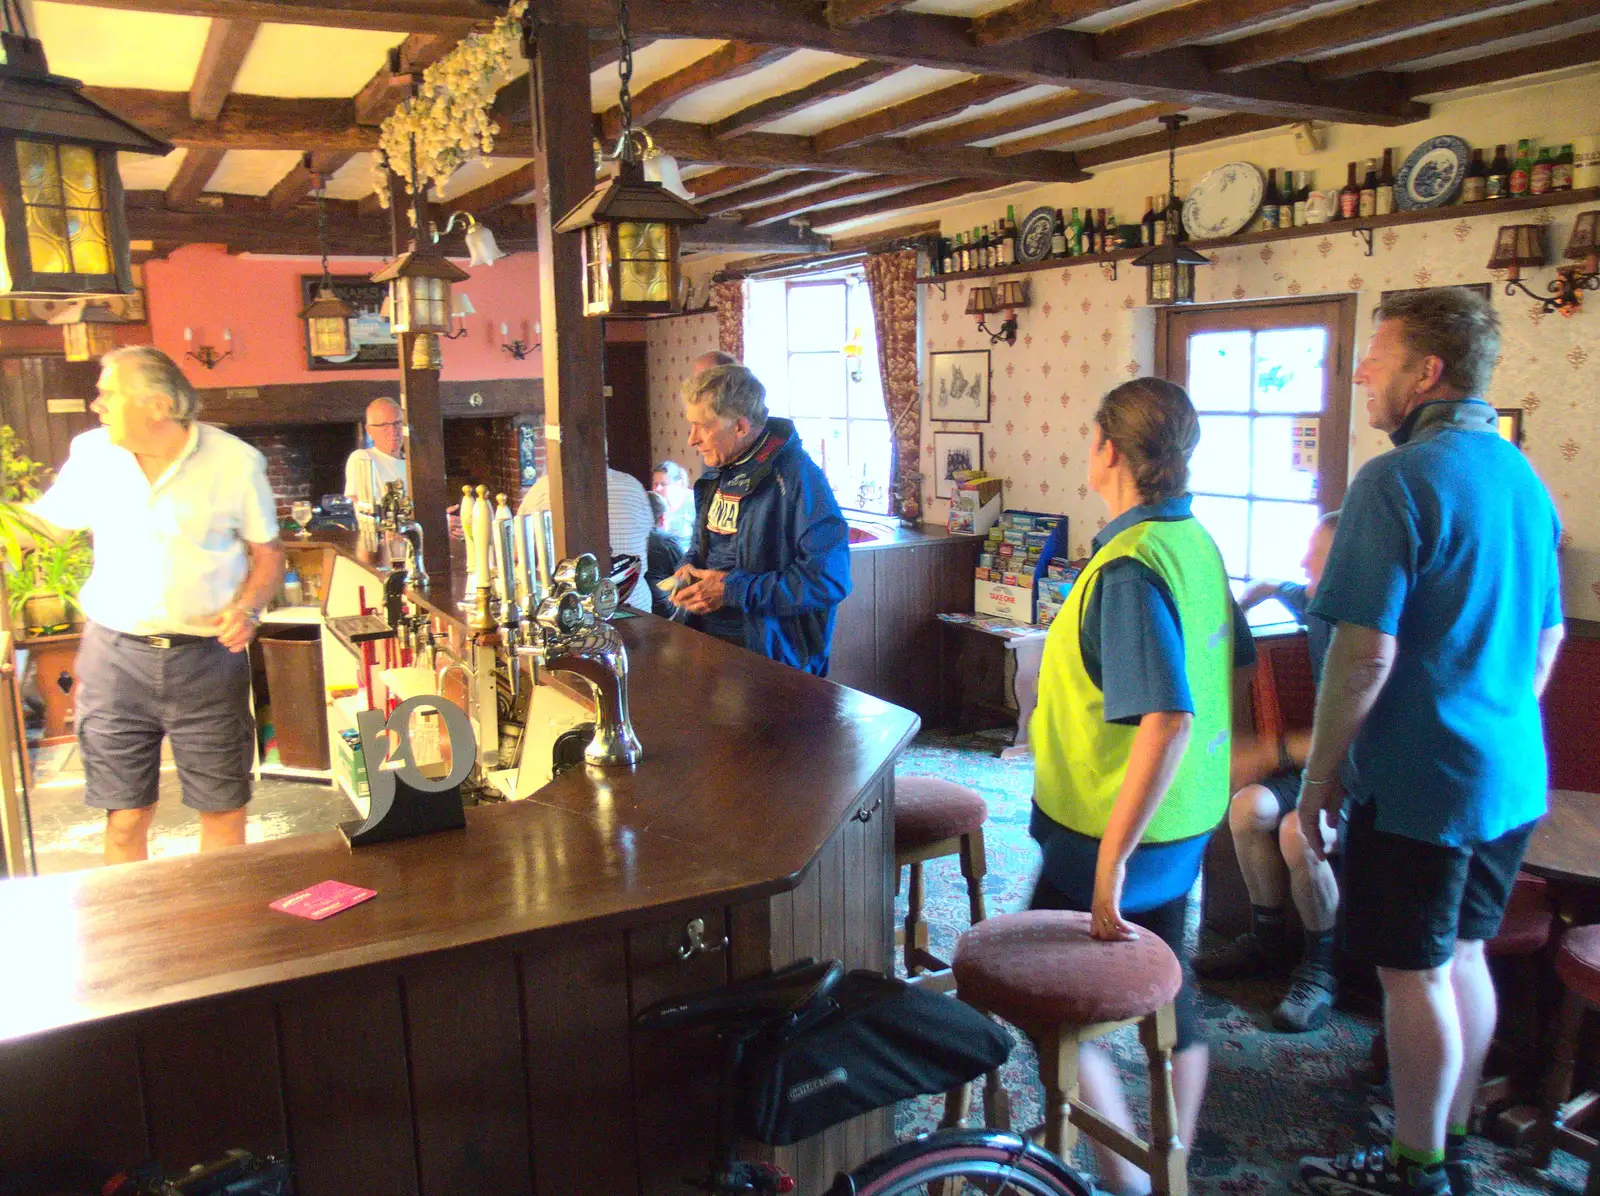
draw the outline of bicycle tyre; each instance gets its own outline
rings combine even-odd
[[[1093,1196],[1090,1186],[1070,1167],[1053,1154],[1013,1134],[989,1130],[951,1130],[929,1134],[895,1148],[837,1179],[828,1196],[909,1196],[936,1181],[961,1180],[1004,1181],[1002,1188],[981,1190],[1028,1196]]]

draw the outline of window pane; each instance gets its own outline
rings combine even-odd
[[[1315,474],[1292,469],[1292,429],[1295,421],[1289,417],[1257,417],[1253,422],[1254,450],[1252,465],[1252,490],[1257,496],[1310,502],[1315,496]]]
[[[108,274],[112,272],[111,249],[105,227],[104,214],[97,210],[67,210],[67,222],[74,273],[87,274]]]
[[[1202,416],[1199,421],[1201,432],[1199,444],[1190,460],[1190,489],[1197,492],[1243,495],[1248,493],[1250,478],[1250,418],[1246,416]]]
[[[846,416],[845,369],[842,353],[793,354],[789,360],[790,408],[795,415]]]
[[[1250,376],[1251,332],[1240,331],[1197,334],[1189,338],[1188,392],[1198,411],[1248,411],[1250,403]]]
[[[853,493],[848,447],[846,422],[842,419],[820,419],[808,422],[815,429],[804,437],[803,444],[809,454],[823,469],[838,500],[842,503],[845,495]]]
[[[841,504],[873,511],[887,511],[890,473],[890,445],[889,426],[886,420],[852,420],[849,425],[851,474],[854,480],[854,488],[846,498],[841,496]]]
[[[788,292],[788,338],[790,352],[840,349],[847,337],[845,305],[845,285],[840,282],[826,284],[790,285]]]
[[[1319,517],[1319,509],[1312,503],[1255,502],[1252,513],[1249,577],[1282,580],[1303,580],[1301,564],[1306,552],[1310,535]]]
[[[1210,534],[1221,552],[1230,577],[1247,577],[1247,555],[1249,532],[1249,501],[1242,499],[1196,496],[1193,502],[1193,513]]]
[[[34,271],[46,273],[69,273],[71,269],[68,255],[66,218],[63,209],[25,206],[30,258]]]
[[[1327,342],[1327,332],[1322,326],[1262,331],[1256,336],[1256,374],[1255,397],[1256,410],[1266,412],[1320,412],[1323,405],[1323,373]]]

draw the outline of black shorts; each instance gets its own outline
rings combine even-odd
[[[1349,806],[1340,883],[1345,950],[1380,968],[1418,972],[1438,967],[1452,959],[1457,941],[1491,940],[1497,933],[1534,824],[1530,822],[1491,841],[1468,847],[1449,847],[1377,830],[1374,804]]]
[[[1301,792],[1303,775],[1300,769],[1283,771],[1272,774],[1259,782],[1261,786],[1269,791],[1277,800],[1280,819],[1297,808]]]
[[[1188,893],[1165,904],[1136,914],[1125,913],[1126,920],[1155,934],[1173,951],[1182,969],[1182,984],[1175,1000],[1176,1037],[1174,1050],[1181,1050],[1204,1041],[1196,1011],[1194,976],[1185,953],[1184,936],[1188,906]],[[1028,909],[1082,910],[1044,876],[1038,879]]]

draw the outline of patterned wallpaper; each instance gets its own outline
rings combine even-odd
[[[701,472],[701,458],[687,445],[688,429],[678,397],[679,389],[689,376],[692,361],[702,354],[718,349],[719,323],[715,311],[647,321],[648,361],[652,458],[654,462],[671,459],[683,465],[692,480]]]

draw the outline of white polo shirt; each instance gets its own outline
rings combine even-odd
[[[85,613],[95,623],[129,634],[215,634],[214,617],[231,602],[250,570],[246,542],[264,545],[279,538],[276,507],[262,454],[249,444],[217,428],[195,422],[183,452],[152,485],[131,451],[112,444],[104,427],[75,436],[67,459],[53,485],[32,507],[38,515],[63,529],[91,531],[95,564],[79,599]]]
[[[635,477],[607,467],[608,513],[610,550],[613,555],[637,555],[643,563],[648,555],[648,535],[654,524],[653,515],[643,486]],[[519,505],[517,514],[527,514],[549,510],[549,481],[547,473],[536,480]],[[649,589],[644,579],[641,565],[641,573],[631,593],[620,596],[623,603],[643,611],[651,610]]]

